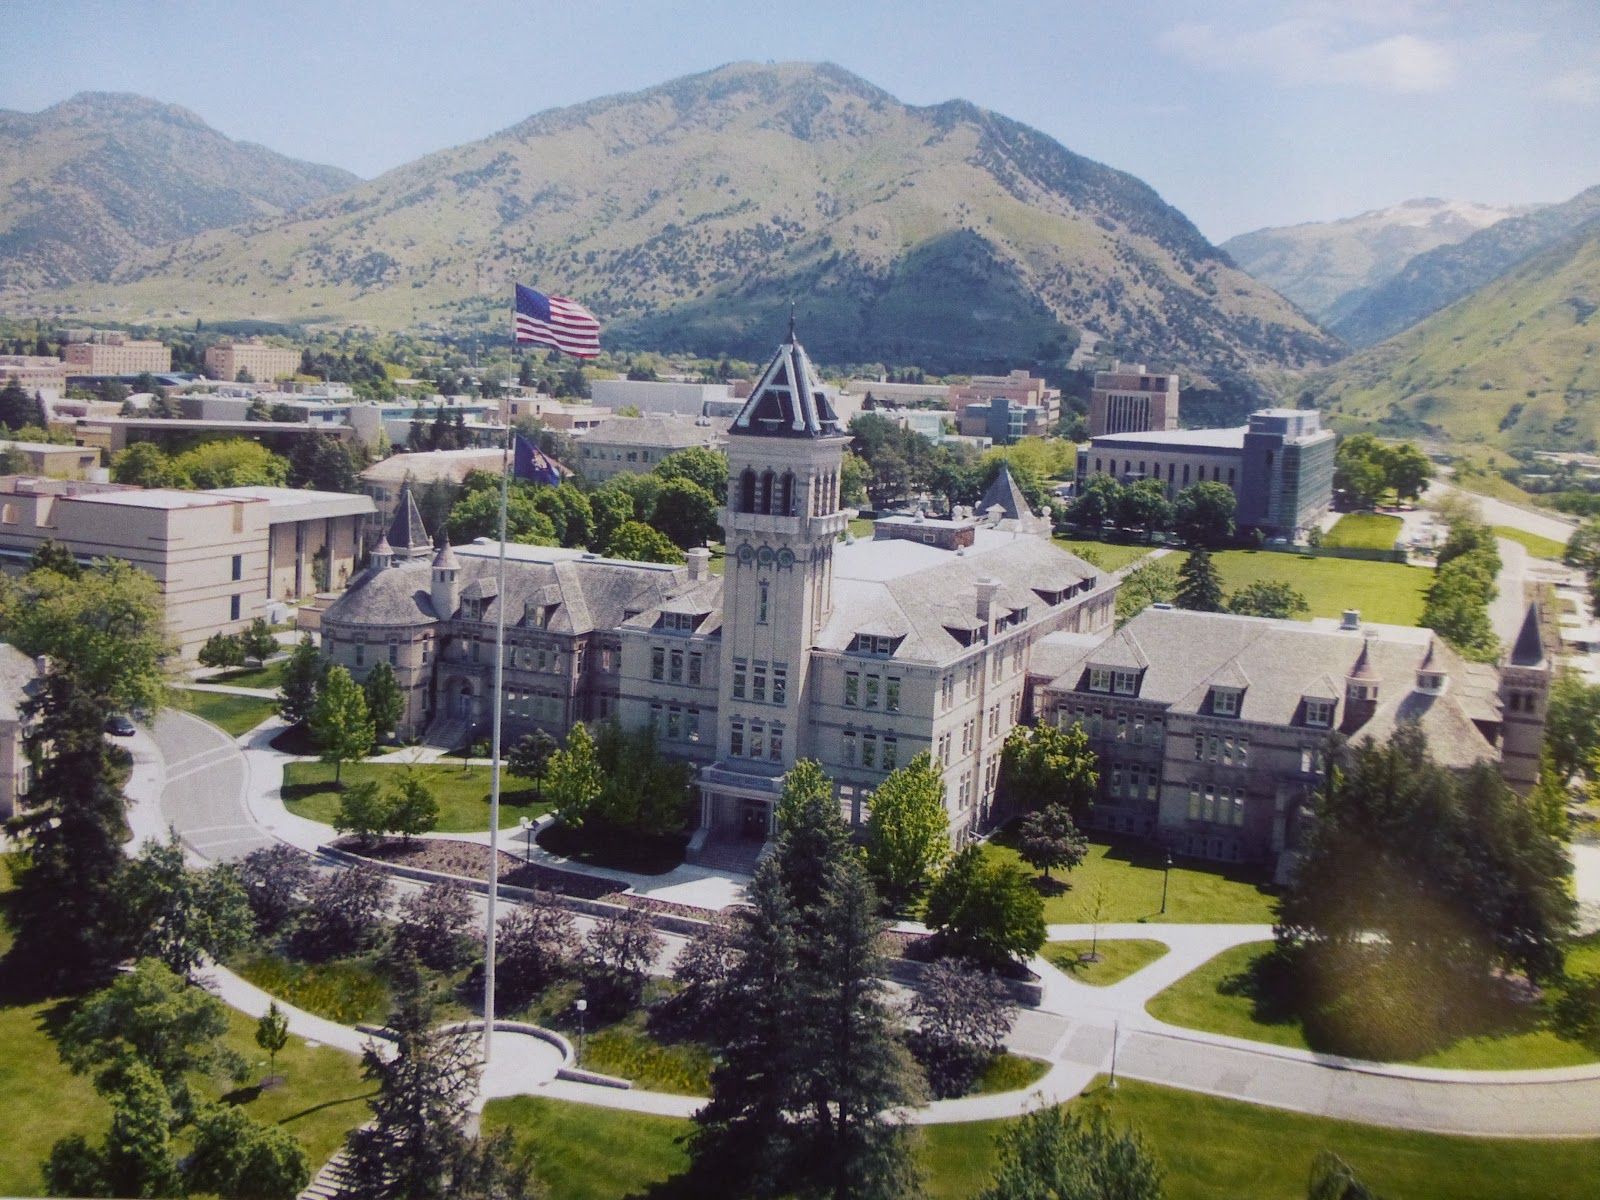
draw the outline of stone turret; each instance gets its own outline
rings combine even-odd
[[[451,620],[459,606],[460,596],[460,564],[447,539],[435,555],[432,565],[431,602],[436,617],[441,620]]]

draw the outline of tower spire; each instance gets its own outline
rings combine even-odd
[[[791,299],[786,344],[795,344],[796,340],[796,305]]]

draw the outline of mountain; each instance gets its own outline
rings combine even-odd
[[[1305,380],[1301,401],[1329,409],[1336,424],[1365,426],[1396,435],[1423,435],[1458,445],[1486,444],[1508,449],[1595,449],[1600,442],[1600,299],[1600,223],[1593,223],[1461,300],[1394,337]]]
[[[1412,257],[1440,246],[1458,243],[1477,231],[1505,219],[1528,211],[1526,207],[1498,206],[1462,201],[1427,198],[1414,199],[1340,220],[1261,229],[1233,237],[1220,246],[1245,271],[1278,291],[1314,317],[1322,318],[1351,292],[1376,286],[1399,272]]]
[[[0,110],[0,292],[104,279],[127,258],[140,251],[214,228],[281,214],[349,187],[358,177],[337,168],[299,162],[256,145],[230,140],[187,110],[130,94],[84,92],[37,114]]]
[[[49,303],[114,304],[129,312],[189,310],[197,315],[503,328],[513,279],[580,299],[604,321],[606,345],[764,356],[782,332],[792,299],[807,347],[825,362],[900,361],[949,370],[1059,357],[1078,327],[1089,327],[1130,357],[1213,373],[1331,361],[1341,349],[1280,297],[1239,270],[1146,183],[1072,153],[1042,133],[962,101],[913,108],[832,64],[743,64],[538,115],[478,142],[435,153],[292,215],[187,239],[120,268],[113,287],[56,292]]]
[[[1562,203],[1545,206],[1490,226],[1453,245],[1441,246],[1416,256],[1391,278],[1371,288],[1348,295],[1325,316],[1324,325],[1353,346],[1366,346],[1382,341],[1469,294],[1600,218],[1600,186],[1595,186]]]

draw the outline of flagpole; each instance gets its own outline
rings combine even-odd
[[[508,482],[511,459],[511,422],[507,420],[504,440],[498,523],[499,549],[497,566],[496,629],[492,725],[489,861],[485,945],[485,982],[483,1060],[486,1067],[491,1059],[495,1006],[496,915],[498,884],[498,839],[500,810],[505,618],[507,605],[506,586],[506,555]]]

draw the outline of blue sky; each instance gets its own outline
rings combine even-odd
[[[83,89],[131,90],[188,107],[228,135],[372,176],[433,150],[488,135],[542,109],[640,88],[737,59],[833,60],[915,105],[962,97],[1040,128],[1072,149],[1142,177],[1216,240],[1265,225],[1334,218],[1421,195],[1516,203],[1563,199],[1600,181],[1600,4],[1595,0],[1114,0],[993,0],[988,5],[944,0],[740,0],[547,3],[542,0],[199,2],[184,0],[12,0],[0,60],[0,108],[35,111]]]

